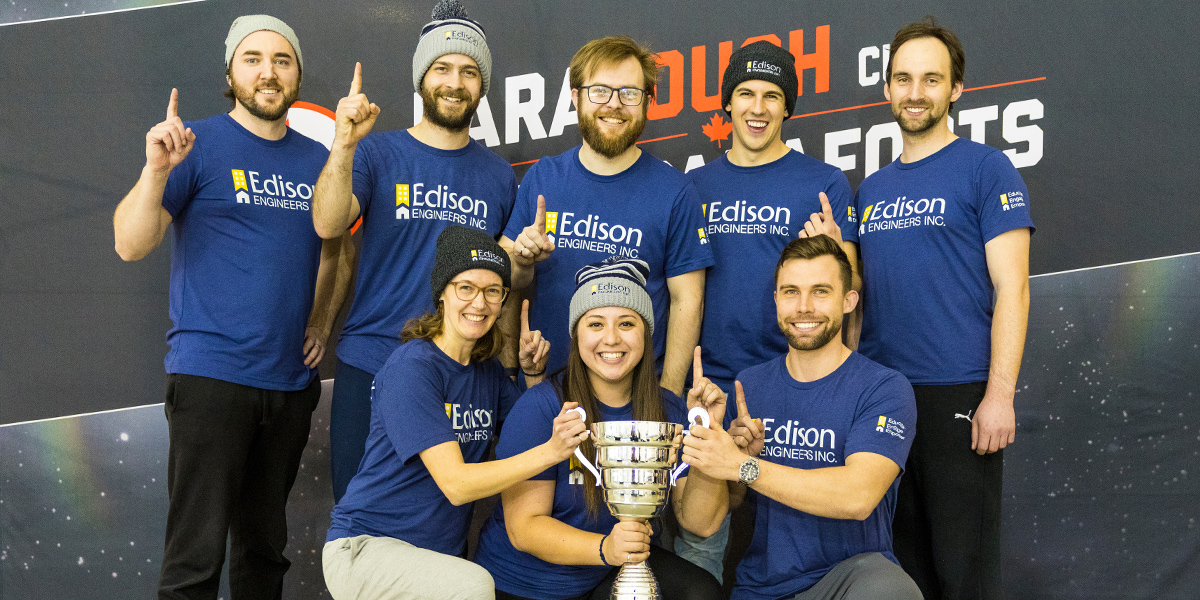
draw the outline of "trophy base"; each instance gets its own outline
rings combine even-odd
[[[645,562],[635,564],[627,564],[622,566],[614,582],[610,595],[610,600],[661,600],[657,582],[651,571]]]

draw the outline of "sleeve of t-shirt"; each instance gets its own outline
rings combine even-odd
[[[352,179],[352,190],[360,205],[359,217],[365,217],[372,197],[374,184],[371,166],[371,156],[374,151],[369,137],[359,142],[354,155]]]
[[[203,170],[203,150],[199,145],[194,145],[193,149],[181,163],[171,170],[162,196],[162,204],[174,221],[193,198],[198,185],[197,174]],[[191,127],[193,123],[185,123],[186,127]]]
[[[553,421],[558,413],[558,401],[552,385],[544,382],[530,389],[518,399],[504,422],[496,449],[496,459],[510,458],[535,447],[550,438],[553,428]],[[530,478],[534,480],[555,480],[557,464]]]
[[[824,190],[829,200],[835,221],[840,228],[842,240],[847,242],[858,243],[858,235],[856,223],[849,219],[851,212],[850,204],[852,199],[849,183],[842,169],[836,169],[831,173]]]
[[[499,421],[502,425],[521,395],[521,393],[518,387],[507,374],[502,365],[497,361],[495,366],[500,382],[498,409],[499,413]]]
[[[704,230],[705,226],[701,199],[693,183],[689,180],[673,202],[668,229],[666,264],[666,277],[673,277],[699,269],[703,269],[713,265],[715,261]]]
[[[907,380],[897,372],[889,371],[870,389],[864,392],[864,397],[860,398],[854,421],[845,445],[845,457],[860,452],[871,452],[889,458],[903,470],[916,430],[916,409],[913,389]]]
[[[424,450],[448,441],[457,441],[452,424],[446,413],[446,401],[442,384],[443,374],[436,373],[436,367],[426,360],[409,360],[402,363],[389,362],[377,375],[374,383],[373,410],[378,412],[387,435],[401,461],[405,462]]]
[[[980,230],[985,243],[999,235],[1017,228],[1029,227],[1032,234],[1034,226],[1031,218],[1029,192],[1023,180],[1009,158],[1000,151],[992,151],[981,161],[979,177],[979,205]]]
[[[511,240],[515,240],[524,228],[533,223],[533,218],[536,211],[536,195],[532,195],[531,189],[537,187],[535,165],[526,174],[522,184],[516,189],[516,198],[510,215],[503,231],[503,235]]]

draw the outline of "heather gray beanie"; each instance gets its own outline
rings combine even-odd
[[[225,67],[229,69],[234,52],[243,39],[252,33],[263,30],[275,32],[285,38],[291,45],[295,52],[301,72],[303,71],[303,62],[302,55],[296,34],[286,23],[276,17],[261,15],[245,15],[234,20],[228,33],[225,43]]]
[[[594,308],[616,306],[632,309],[642,317],[652,336],[654,329],[654,316],[651,300],[645,288],[649,270],[647,262],[635,259],[624,259],[614,256],[603,261],[582,267],[576,274],[576,290],[571,300],[569,309],[570,323],[569,331],[573,333],[578,322],[586,312]]]
[[[413,75],[414,91],[420,92],[422,79],[435,60],[441,56],[448,54],[461,54],[472,58],[478,66],[482,78],[481,97],[488,92],[492,70],[492,60],[483,27],[476,22],[468,18],[466,10],[458,0],[442,0],[433,8],[432,21],[423,27],[413,59]]]

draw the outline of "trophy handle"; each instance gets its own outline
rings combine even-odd
[[[697,405],[688,412],[688,428],[684,430],[684,435],[690,435],[690,425],[699,419],[701,425],[707,428],[711,426],[711,419],[707,410]],[[689,465],[681,462],[671,473],[670,480],[671,486],[674,487],[677,479],[680,475]]]
[[[586,468],[595,476],[596,486],[601,486],[601,476],[597,469],[584,455],[581,449],[577,446],[574,451],[575,456],[584,467]],[[586,423],[586,411],[581,407],[576,407],[571,410],[571,412],[577,412]]]

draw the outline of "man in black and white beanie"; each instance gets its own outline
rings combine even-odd
[[[421,120],[406,130],[370,133],[381,109],[367,99],[363,64],[355,66],[349,94],[338,103],[334,138],[327,163],[313,195],[312,216],[316,232],[327,239],[341,235],[360,217],[365,235],[359,259],[357,289],[338,343],[338,364],[331,408],[331,478],[335,500],[340,499],[358,466],[369,430],[371,381],[399,343],[398,333],[409,319],[422,316],[434,308],[425,285],[436,263],[435,240],[451,225],[463,225],[495,240],[512,212],[517,186],[514,173],[507,161],[471,139],[470,128],[476,109],[489,87],[493,63],[482,27],[468,16],[459,0],[440,0],[417,42],[413,60],[413,82],[423,108]],[[435,288],[434,297],[439,296],[444,282]]]
[[[575,274],[576,290],[571,299],[569,311],[569,331],[574,332],[576,326],[584,314],[595,308],[613,306],[628,308],[638,313],[645,322],[650,334],[653,335],[655,324],[652,302],[645,288],[649,268],[646,262],[635,259],[624,259],[614,256],[603,261],[585,266]]]

